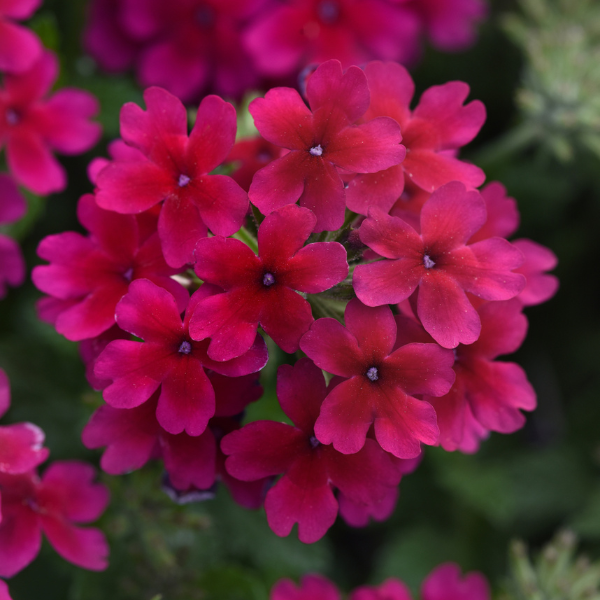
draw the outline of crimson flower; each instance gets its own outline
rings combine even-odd
[[[354,273],[353,283],[358,298],[369,306],[403,302],[418,288],[417,313],[426,331],[443,347],[454,348],[460,343],[471,344],[479,337],[481,326],[478,314],[468,298],[466,292],[487,300],[506,300],[514,297],[525,287],[525,277],[511,271],[521,266],[524,257],[520,251],[503,238],[491,238],[472,244],[467,243],[486,221],[485,204],[478,192],[468,192],[461,182],[452,182],[438,189],[422,207],[420,219],[420,234],[400,218],[390,216],[375,208],[370,209],[369,218],[362,223],[359,233],[361,240],[385,260],[357,266]]]
[[[101,126],[89,121],[98,111],[98,102],[90,93],[72,88],[63,88],[50,97],[46,97],[58,74],[58,62],[54,54],[46,50],[28,70],[18,74],[7,74],[4,78],[4,88],[0,88],[0,149],[6,144],[8,166],[18,183],[38,194],[44,195],[63,190],[66,186],[66,175],[63,168],[52,154],[53,150],[69,155],[82,153],[92,147],[100,137]]]
[[[336,586],[326,578],[315,574],[311,574],[303,576],[299,587],[297,587],[291,579],[281,579],[272,588],[270,596],[270,600],[340,600],[341,596]]]
[[[347,600],[413,600],[408,586],[398,579],[390,578],[378,586],[362,586],[353,591]]]
[[[95,376],[113,381],[103,392],[105,402],[116,408],[134,408],[149,400],[153,393],[161,387],[155,415],[161,427],[171,434],[178,434],[184,431],[191,436],[198,436],[204,432],[209,420],[215,413],[215,391],[203,368],[209,368],[224,376],[237,377],[260,371],[266,363],[268,357],[265,343],[257,333],[251,349],[239,358],[225,362],[216,362],[207,356],[208,341],[197,342],[191,339],[188,332],[190,315],[202,299],[217,292],[214,287],[204,284],[190,299],[183,322],[174,297],[167,291],[144,278],[131,283],[128,292],[116,307],[116,319],[119,327],[145,341],[116,340],[109,343],[96,361]]]
[[[234,166],[231,176],[244,190],[248,191],[255,173],[275,159],[280,157],[282,149],[257,135],[257,136],[241,139],[235,143],[225,162]]]
[[[7,585],[4,581],[0,580],[0,600],[12,600],[9,594],[9,590]]]
[[[407,152],[405,160],[381,173],[361,175],[350,182],[346,195],[349,209],[367,216],[369,206],[377,206],[386,212],[390,210],[402,192],[407,179],[426,191],[432,192],[450,181],[460,181],[470,188],[480,187],[486,176],[480,168],[456,158],[456,151],[474,138],[485,121],[485,109],[483,104],[476,100],[463,105],[469,93],[469,87],[466,83],[455,81],[432,87],[424,92],[417,107],[411,112],[410,105],[414,92],[414,82],[406,69],[397,63],[371,62],[364,68],[371,93],[371,103],[363,118],[368,119],[384,116],[392,117],[399,123]]]
[[[0,234],[0,300],[7,294],[7,285],[14,286],[21,285],[25,278],[26,266],[19,246],[16,241],[9,237]],[[10,223],[21,218],[26,213],[26,202],[11,177],[0,173],[0,225]]]
[[[295,73],[307,64],[318,63],[331,59],[340,59],[344,67],[378,58],[406,62],[412,60],[418,52],[418,36],[419,22],[415,14],[402,6],[392,6],[383,0],[292,0],[261,13],[245,34],[246,46],[251,54],[259,71],[267,76],[283,76]]]
[[[441,445],[449,452],[458,449],[464,452],[473,452],[478,449],[479,438],[485,437],[488,431],[511,433],[524,426],[525,418],[521,410],[532,411],[536,405],[536,395],[522,368],[515,363],[495,361],[498,356],[513,353],[521,346],[527,331],[527,321],[522,312],[522,305],[518,298],[504,302],[484,302],[478,310],[482,325],[480,338],[471,345],[459,345],[456,349],[456,361],[454,365],[456,380],[448,394],[439,398],[426,398],[435,408],[438,418]]]
[[[217,444],[210,424],[200,436],[190,436],[185,433],[174,435],[163,430],[155,417],[159,395],[156,391],[147,402],[131,409],[121,409],[106,405],[98,408],[82,432],[82,441],[87,448],[107,447],[100,462],[102,469],[113,475],[126,473],[140,468],[151,458],[162,457],[172,485],[179,490],[186,490],[193,486],[198,489],[209,489],[215,481]],[[258,399],[263,393],[255,374],[237,378],[230,378],[210,372],[209,379],[215,391],[215,417],[228,417],[240,413],[246,405]]]
[[[104,485],[93,483],[96,471],[90,464],[74,461],[57,461],[48,467],[40,479],[35,471],[17,475],[0,474],[0,490],[2,494],[2,519],[0,523],[0,577],[11,577],[28,565],[38,554],[41,544],[41,532],[45,534],[53,548],[66,560],[89,570],[104,570],[107,565],[108,546],[102,532],[94,528],[79,528],[77,524],[91,522],[99,518],[108,504],[109,494]]]
[[[249,192],[250,201],[266,214],[282,206],[300,201],[301,205],[312,210],[317,216],[316,231],[336,230],[343,225],[346,204],[344,185],[337,168],[353,173],[374,173],[398,164],[404,159],[405,153],[398,123],[387,117],[376,118],[360,125],[355,125],[356,121],[363,116],[369,105],[369,90],[364,72],[357,67],[350,67],[344,74],[340,61],[332,60],[320,65],[307,81],[306,92],[310,108],[306,106],[298,92],[290,88],[273,88],[263,97],[250,102],[249,110],[254,118],[257,129],[266,140],[290,151],[255,173]]]
[[[357,503],[340,492],[337,497],[340,515],[348,525],[359,528],[367,526],[371,518],[379,522],[387,520],[392,514],[395,508],[399,495],[399,490],[397,486],[389,489],[387,493],[376,503],[368,505]],[[414,471],[420,463],[424,454],[422,453],[415,458],[411,459],[399,459],[389,454],[391,460],[401,477]]]
[[[208,349],[208,356],[216,361],[230,360],[246,352],[254,341],[259,323],[284,351],[291,353],[297,351],[300,338],[308,329],[313,319],[309,303],[296,292],[318,293],[333,287],[349,274],[345,248],[337,242],[315,243],[302,247],[315,227],[316,217],[311,211],[291,204],[272,213],[261,224],[258,234],[259,257],[255,255],[249,247],[237,239],[216,237],[200,239],[197,247],[195,271],[202,280],[224,289],[225,293],[211,296],[198,303],[190,322],[190,335],[196,340],[211,339]]]
[[[42,0],[5,0],[0,5],[0,72],[21,72],[30,68],[39,57],[42,52],[42,45],[38,37],[30,30],[13,22],[30,18],[40,4]]]
[[[545,273],[555,268],[558,262],[557,257],[550,249],[528,239],[519,239],[512,242],[522,253],[524,257],[524,262],[515,272],[520,273],[526,277],[527,283],[525,287],[518,296],[518,300],[525,306],[530,306],[540,304],[552,298],[558,290],[559,282],[555,276]]]
[[[420,596],[422,600],[490,600],[489,584],[483,575],[478,572],[470,572],[461,580],[460,567],[454,563],[444,563],[435,568],[422,583]],[[408,586],[398,579],[390,578],[378,586],[363,586],[357,589],[349,596],[349,600],[411,600],[412,596]]]
[[[415,10],[421,19],[428,35],[433,45],[441,50],[453,52],[465,49],[474,43],[476,36],[475,26],[487,16],[487,7],[483,0],[410,0],[406,6]]]
[[[42,447],[45,437],[44,432],[38,427],[31,423],[25,422],[0,427],[0,473],[13,474],[20,474],[31,470],[46,460],[49,454],[49,449]],[[8,378],[4,371],[0,368],[0,418],[5,414],[10,405],[10,390]]]
[[[139,150],[144,156],[143,160],[115,160],[99,172],[96,179],[98,204],[103,208],[121,213],[132,214],[143,212],[164,200],[159,219],[158,228],[166,263],[177,268],[194,261],[193,252],[198,239],[207,235],[207,227],[216,235],[230,236],[242,226],[248,207],[247,195],[234,180],[226,176],[208,174],[224,161],[233,146],[237,127],[235,110],[232,105],[215,96],[207,96],[200,104],[195,124],[189,137],[187,133],[187,112],[181,101],[163,89],[152,87],[143,92],[147,111],[132,103],[125,104],[121,112],[121,135],[125,143]]]
[[[498,237],[507,238],[513,235],[518,228],[520,221],[520,216],[515,199],[511,197],[507,196],[506,189],[500,182],[495,181],[489,183],[480,190],[481,196],[485,202],[487,218],[485,223],[471,238],[468,242],[472,243],[493,237]]]
[[[359,451],[352,455],[342,454],[332,447],[321,444],[315,436],[314,426],[323,400],[327,394],[327,388],[321,371],[307,358],[299,360],[294,366],[282,365],[278,372],[277,393],[282,409],[296,426],[269,421],[255,421],[224,437],[220,447],[227,456],[226,467],[231,475],[244,481],[251,481],[274,475],[284,474],[266,495],[265,508],[270,527],[278,536],[287,536],[297,521],[299,539],[306,543],[315,542],[323,536],[336,519],[338,507],[332,488],[336,488],[356,503],[373,504],[399,483],[400,476],[389,458],[373,440],[368,440]]]
[[[414,458],[421,452],[420,442],[433,445],[438,443],[439,431],[436,422],[435,412],[430,404],[414,398],[414,394],[445,395],[455,379],[451,367],[454,360],[453,353],[434,344],[407,344],[395,350],[397,327],[389,306],[370,308],[355,299],[348,303],[345,313],[346,328],[333,318],[318,319],[301,339],[300,347],[319,367],[330,373],[344,377],[345,381],[334,387],[324,400],[315,427],[315,436],[323,445],[332,443],[335,449],[345,454],[357,453],[364,445],[367,433],[373,422],[375,436],[382,448],[399,458]]]
[[[52,264],[35,267],[31,276],[35,285],[51,297],[40,301],[39,309],[43,318],[54,323],[56,330],[68,339],[75,341],[96,337],[115,325],[115,307],[120,299],[126,294],[131,281],[141,278],[145,278],[166,289],[175,297],[178,306],[182,311],[190,298],[186,289],[170,277],[179,271],[170,267],[164,262],[157,233],[145,239],[136,216],[119,214],[99,208],[92,194],[81,197],[78,206],[78,219],[90,233],[88,237],[75,232],[66,232],[45,237],[38,247],[38,255]],[[52,316],[47,312],[50,305]]]

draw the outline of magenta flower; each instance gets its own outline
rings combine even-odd
[[[335,230],[343,225],[346,201],[344,185],[337,168],[353,173],[374,173],[398,164],[404,159],[405,149],[400,143],[402,137],[397,122],[387,117],[376,118],[360,125],[355,125],[356,121],[363,116],[369,105],[369,90],[365,74],[357,67],[351,67],[343,74],[340,61],[332,60],[319,66],[307,81],[306,92],[310,108],[305,105],[298,92],[290,88],[272,88],[265,96],[250,103],[249,110],[254,118],[257,129],[266,140],[290,151],[255,173],[249,193],[250,201],[266,215],[282,206],[300,201],[301,206],[311,209],[317,216],[316,231]]]
[[[520,273],[526,277],[527,283],[517,298],[524,306],[530,306],[540,304],[552,298],[558,290],[559,282],[555,276],[545,273],[555,268],[558,262],[556,255],[549,249],[537,243],[527,239],[514,240],[512,244],[524,254],[524,264],[514,271]]]
[[[390,578],[385,581],[377,587],[373,586],[362,586],[353,591],[350,595],[348,600],[412,600],[412,596],[408,586],[398,579]]]
[[[22,284],[25,278],[26,270],[26,265],[19,246],[15,240],[0,234],[0,299],[7,295],[7,286],[18,286]],[[21,218],[26,213],[26,202],[11,177],[5,174],[0,173],[0,225],[11,223]]]
[[[339,507],[339,513],[346,523],[352,527],[359,528],[366,527],[369,523],[371,519],[380,522],[387,520],[393,513],[399,497],[399,490],[397,486],[394,488],[390,488],[383,498],[377,503],[366,505],[354,502],[341,493],[338,494],[337,499]]]
[[[485,200],[487,218],[485,223],[471,238],[468,242],[472,243],[493,237],[498,237],[507,238],[514,234],[518,228],[520,221],[520,216],[515,199],[507,196],[505,187],[501,183],[494,181],[483,187],[480,191],[481,197]]]
[[[364,221],[359,231],[361,240],[385,260],[357,266],[354,273],[353,283],[358,299],[370,306],[402,302],[418,289],[417,308],[418,316],[426,331],[444,348],[453,348],[460,344],[472,344],[479,336],[481,325],[478,314],[468,298],[466,292],[487,300],[506,300],[514,297],[525,287],[525,277],[511,271],[522,265],[523,254],[503,238],[492,238],[468,245],[471,237],[482,227],[486,220],[485,204],[478,192],[468,192],[461,182],[451,182],[433,193],[422,209],[420,220],[421,235],[401,219],[387,215],[378,209],[371,209],[369,218]]]
[[[258,136],[241,139],[235,143],[225,162],[234,165],[234,170],[230,175],[245,191],[249,190],[253,178],[256,172],[277,158],[281,156],[282,149],[257,135]]]
[[[127,69],[132,65],[141,45],[140,41],[132,38],[124,28],[119,17],[123,4],[122,0],[92,0],[88,5],[88,18],[83,37],[83,44],[87,52],[89,52],[103,69],[110,72],[119,72]]]
[[[0,72],[21,72],[31,68],[42,52],[42,44],[36,35],[30,30],[13,22],[30,18],[40,4],[42,0],[3,0],[0,4]]]
[[[490,600],[491,596],[489,585],[485,577],[480,572],[470,572],[461,579],[461,569],[456,563],[444,563],[435,568],[423,582],[421,588],[421,596],[422,600]]]
[[[4,581],[0,580],[0,600],[12,600],[9,594],[9,590],[7,585]]]
[[[207,356],[208,341],[196,342],[190,338],[188,331],[190,317],[199,302],[206,297],[216,293],[216,289],[205,284],[190,299],[183,323],[175,299],[169,292],[147,280],[141,279],[131,283],[128,292],[116,307],[117,324],[123,329],[142,339],[144,343],[126,340],[117,340],[110,343],[96,360],[95,373],[99,379],[109,379],[113,382],[103,391],[105,402],[116,408],[133,408],[146,402],[160,386],[156,417],[161,427],[171,434],[178,434],[184,431],[191,436],[198,436],[204,432],[209,420],[215,413],[215,391],[204,370],[208,368],[226,376],[237,377],[256,372],[263,368],[268,358],[265,343],[257,333],[251,349],[239,358],[225,362],[215,362]]]
[[[75,232],[67,232],[49,236],[42,240],[38,248],[38,255],[52,264],[34,268],[32,278],[35,285],[54,299],[61,302],[63,310],[54,302],[56,309],[53,320],[56,330],[70,340],[77,341],[98,336],[115,325],[115,308],[120,299],[126,294],[131,281],[141,278],[148,279],[173,294],[181,311],[185,308],[189,298],[188,291],[170,277],[179,271],[170,267],[164,262],[157,233],[145,239],[135,216],[118,214],[98,207],[92,194],[88,194],[79,199],[78,216],[81,223],[91,233],[87,237]],[[42,299],[41,312],[45,313],[45,307]]]
[[[230,360],[246,352],[254,342],[258,325],[286,352],[291,353],[297,351],[300,338],[308,329],[313,320],[310,304],[296,292],[318,293],[333,287],[349,274],[345,248],[337,242],[315,243],[302,247],[313,230],[316,222],[315,214],[306,209],[291,204],[270,214],[260,226],[258,234],[259,257],[240,240],[216,237],[200,239],[196,251],[196,273],[202,280],[224,289],[225,293],[211,296],[198,303],[190,322],[190,334],[194,340],[211,339],[208,349],[208,356],[216,361]]]
[[[336,519],[338,507],[332,488],[337,488],[355,503],[374,504],[398,484],[400,476],[389,458],[373,440],[368,440],[357,453],[350,455],[342,454],[330,446],[323,446],[315,437],[314,426],[323,400],[327,394],[327,388],[321,371],[309,360],[305,358],[298,361],[294,367],[284,365],[278,370],[277,394],[283,410],[296,426],[268,421],[255,421],[224,437],[220,447],[227,456],[226,467],[231,475],[247,482],[270,476],[284,474],[266,495],[265,508],[270,527],[278,536],[286,536],[297,522],[299,539],[305,543],[313,543],[323,536]]]
[[[479,100],[463,105],[469,93],[469,85],[456,81],[432,87],[424,92],[417,107],[411,112],[410,104],[414,94],[414,82],[406,69],[397,63],[371,62],[364,68],[371,93],[371,104],[364,116],[365,120],[387,115],[396,120],[400,125],[407,154],[402,164],[392,167],[382,173],[362,175],[351,181],[346,194],[349,209],[367,216],[369,206],[376,206],[388,213],[402,192],[407,179],[428,192],[432,192],[450,181],[460,181],[470,188],[480,187],[486,176],[480,168],[456,158],[456,151],[474,138],[485,121],[485,107]]]
[[[64,88],[47,98],[48,92],[58,76],[58,62],[54,54],[46,50],[28,71],[17,74],[7,74],[4,78],[4,89],[0,88],[0,149],[6,144],[8,166],[18,183],[38,194],[44,195],[63,190],[66,186],[66,173],[53,154],[53,150],[66,155],[79,154],[91,148],[98,140],[101,134],[101,126],[89,120],[98,112],[98,102],[90,93],[73,88]]]
[[[466,49],[474,43],[476,38],[475,26],[487,16],[487,5],[481,0],[411,0],[407,6],[415,10],[421,18],[428,35],[433,45],[441,50],[451,52]]]
[[[360,504],[353,501],[340,492],[337,497],[340,515],[348,525],[358,528],[368,526],[370,519],[380,522],[386,520],[393,514],[399,495],[399,489],[397,487],[389,489],[385,496],[376,503],[369,505]],[[420,463],[424,454],[422,453],[415,458],[411,459],[399,459],[390,455],[392,462],[398,471],[401,477],[414,471]]]
[[[418,53],[418,17],[411,11],[402,6],[393,6],[381,0],[295,0],[282,4],[262,13],[249,28],[245,37],[246,46],[251,54],[259,71],[268,76],[282,76],[294,74],[307,64],[323,62],[330,59],[339,59],[344,67],[364,63],[372,59],[398,60],[405,63],[414,59]]]
[[[100,571],[107,567],[108,544],[101,531],[94,528],[81,528],[77,524],[93,522],[104,512],[109,500],[109,492],[103,485],[92,483],[96,472],[90,465],[77,461],[57,461],[48,467],[40,480],[35,471],[19,475],[0,474],[0,491],[2,495],[2,519],[0,523],[0,577],[11,577],[28,565],[38,555],[43,531],[53,548],[66,560],[86,569]]]
[[[186,490],[191,487],[202,489],[210,488],[215,481],[217,444],[210,424],[200,436],[190,436],[185,433],[174,435],[164,431],[156,419],[156,413],[159,393],[155,392],[147,402],[130,409],[120,409],[106,405],[97,409],[82,432],[83,444],[90,449],[107,446],[100,463],[103,470],[112,475],[122,474],[141,468],[149,459],[162,457],[172,485],[179,490]],[[237,378],[230,378],[210,372],[209,379],[215,391],[215,417],[227,417],[240,413],[249,403],[257,400],[263,393],[255,374]]]
[[[367,433],[373,422],[376,439],[383,449],[399,458],[414,458],[421,452],[420,442],[431,445],[437,444],[439,432],[434,411],[430,404],[414,398],[414,394],[445,395],[454,381],[452,352],[445,350],[434,344],[408,344],[394,351],[397,329],[390,307],[369,308],[356,299],[348,303],[345,313],[346,329],[335,319],[317,319],[301,340],[300,347],[320,368],[346,379],[332,390],[325,399],[315,426],[315,435],[322,444],[332,444],[336,450],[345,454],[357,453],[364,445]]]
[[[242,226],[248,207],[247,195],[234,180],[226,176],[208,174],[226,159],[234,143],[237,126],[235,108],[215,95],[206,97],[200,105],[195,123],[189,139],[187,133],[187,113],[184,106],[175,96],[159,88],[149,88],[144,92],[147,111],[132,103],[125,104],[121,112],[121,133],[123,140],[143,153],[145,160],[115,160],[97,175],[97,202],[103,208],[126,214],[142,213],[164,200],[159,218],[158,229],[166,262],[171,266],[178,268],[187,263],[195,263],[193,252],[198,239],[207,235],[207,227],[216,235],[230,236]]]
[[[284,579],[280,580],[273,586],[270,596],[270,600],[341,600],[341,596],[336,586],[326,578],[315,574],[304,575],[298,588],[291,579]]]
[[[458,449],[465,452],[473,452],[478,449],[479,439],[486,436],[488,430],[504,433],[511,433],[524,426],[525,418],[521,410],[532,411],[536,405],[536,395],[522,368],[515,363],[495,361],[498,356],[515,352],[523,342],[527,329],[527,320],[521,311],[522,306],[518,298],[507,302],[485,302],[478,310],[482,325],[480,338],[471,345],[459,345],[456,349],[456,361],[454,366],[456,381],[447,395],[439,398],[426,398],[435,408],[440,429],[440,442],[445,449],[451,451]]]
[[[34,468],[46,460],[49,454],[49,449],[42,447],[45,437],[44,432],[34,424],[26,422],[0,427],[0,473],[13,474],[24,473]],[[10,405],[10,390],[8,378],[4,371],[0,368],[0,418],[6,413]]]

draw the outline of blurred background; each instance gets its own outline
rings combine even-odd
[[[307,547],[294,536],[278,539],[268,528],[263,511],[251,512],[236,506],[222,489],[212,501],[176,506],[160,489],[161,469],[151,467],[123,477],[100,476],[112,492],[112,502],[100,523],[111,543],[111,566],[103,573],[88,573],[62,560],[46,544],[37,560],[9,582],[14,600],[237,599],[266,599],[274,580],[316,571],[332,579],[342,590],[394,576],[403,579],[415,592],[425,575],[440,562],[457,561],[464,570],[482,570],[496,592],[506,588],[509,541],[520,537],[534,550],[548,542],[559,528],[570,527],[578,536],[582,550],[593,559],[600,559],[600,227],[600,7],[593,0],[490,0],[488,17],[480,26],[476,43],[467,51],[446,54],[427,46],[419,63],[411,70],[419,93],[430,86],[460,79],[471,85],[471,98],[483,100],[489,114],[483,130],[462,155],[485,169],[488,181],[500,180],[518,202],[522,223],[516,237],[528,237],[552,249],[559,258],[560,291],[549,303],[525,310],[531,327],[522,349],[510,359],[522,364],[538,394],[538,409],[527,417],[527,427],[511,436],[492,434],[476,455],[464,455],[427,447],[420,467],[401,482],[401,498],[390,520],[354,530],[339,519],[323,540]],[[0,302],[0,364],[11,380],[13,405],[4,422],[33,421],[45,431],[52,459],[81,458],[98,464],[100,453],[83,448],[79,433],[100,400],[87,383],[77,347],[37,319],[34,305],[40,294],[29,281]],[[132,74],[105,75],[84,51],[81,42],[87,7],[83,0],[46,0],[29,25],[61,59],[60,87],[70,84],[93,92],[101,101],[104,142],[87,155],[62,159],[70,177],[68,191],[43,199],[29,195],[29,215],[6,230],[21,242],[29,270],[39,262],[35,248],[44,235],[80,229],[74,212],[79,195],[91,191],[85,168],[94,156],[105,155],[107,142],[117,137],[119,108],[127,101],[141,102],[141,89]],[[271,382],[278,363],[275,358],[265,370],[266,397],[250,409],[248,418],[279,418]]]

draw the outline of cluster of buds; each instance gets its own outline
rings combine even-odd
[[[103,69],[116,73],[133,67],[142,86],[159,85],[186,101],[195,100],[208,90],[230,97],[240,97],[246,90],[259,88],[265,81],[282,83],[294,78],[305,65],[339,58],[345,67],[375,59],[414,62],[420,53],[421,39],[427,36],[437,48],[447,51],[462,50],[474,42],[476,25],[486,16],[486,4],[481,0],[296,0],[286,2],[275,0],[156,0],[147,3],[131,0],[93,0],[83,44]]]
[[[552,252],[529,240],[507,241],[519,224],[515,202],[497,182],[478,190],[485,177],[481,169],[458,158],[458,150],[476,136],[486,116],[479,101],[465,102],[470,88],[455,81],[428,89],[413,110],[414,81],[400,64],[372,62],[362,69],[331,59],[306,76],[303,94],[286,87],[273,88],[248,106],[260,136],[236,142],[236,109],[216,95],[203,98],[189,136],[184,104],[162,88],[149,88],[144,94],[146,109],[128,103],[121,111],[121,137],[110,148],[111,159],[96,159],[89,170],[96,190],[79,201],[79,218],[88,235],[68,231],[42,240],[38,254],[51,264],[35,267],[32,280],[48,296],[39,302],[39,316],[72,341],[79,341],[92,387],[103,392],[104,402],[84,430],[83,441],[89,448],[107,447],[100,464],[109,473],[126,473],[153,459],[164,460],[167,489],[181,501],[204,497],[220,479],[243,506],[265,506],[268,521],[275,534],[287,536],[297,522],[299,539],[308,543],[321,539],[339,514],[355,526],[387,518],[394,509],[401,477],[416,467],[423,443],[473,453],[490,431],[511,433],[524,425],[523,412],[535,409],[536,395],[519,365],[495,359],[520,347],[528,325],[522,308],[548,300],[556,291],[557,279],[544,273],[557,262]],[[262,395],[257,375],[269,359],[263,333],[298,361],[278,368],[276,396],[290,422],[255,421],[242,426],[244,408]]]

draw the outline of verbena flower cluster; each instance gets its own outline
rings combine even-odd
[[[377,59],[413,63],[419,57],[423,37],[427,37],[439,50],[452,51],[464,49],[475,41],[475,26],[486,16],[486,4],[481,0],[291,0],[156,0],[145,2],[134,0],[94,0],[91,5],[84,44],[103,69],[116,73],[133,67],[142,86],[159,85],[187,102],[199,98],[201,93],[209,91],[237,98],[245,91],[267,83],[290,81],[308,63],[318,63],[334,58],[340,59],[345,67]]]
[[[108,545],[102,532],[94,528],[83,528],[78,525],[94,521],[100,517],[109,502],[108,490],[103,485],[94,483],[95,470],[91,465],[75,460],[56,461],[46,468],[42,476],[38,475],[37,467],[48,458],[49,452],[43,445],[45,437],[43,431],[34,424],[28,422],[0,426],[0,577],[11,577],[27,566],[39,553],[43,532],[54,549],[65,559],[79,566],[93,570],[101,570],[107,567]],[[9,410],[10,400],[9,380],[0,368],[0,418]],[[0,580],[0,598],[7,597],[8,593]]]
[[[100,139],[101,127],[89,120],[98,112],[98,102],[90,93],[72,88],[64,88],[51,95],[50,91],[58,76],[58,59],[53,53],[45,49],[35,34],[17,22],[32,16],[42,0],[11,0],[0,3],[0,74],[2,78],[0,85],[0,151],[5,150],[6,163],[10,174],[0,173],[0,226],[20,219],[25,214],[26,204],[18,189],[17,184],[38,195],[45,195],[64,190],[67,184],[65,171],[53,154],[54,151],[68,155],[79,154],[91,148]],[[15,241],[0,234],[0,299],[6,295],[6,285],[18,286],[25,280],[25,266],[19,247]]]
[[[551,251],[529,240],[508,241],[518,227],[517,204],[496,181],[483,187],[485,173],[459,157],[459,150],[476,136],[486,117],[481,101],[466,101],[470,88],[460,81],[428,88],[413,109],[414,83],[405,68],[394,62],[371,62],[363,69],[330,59],[306,74],[303,94],[289,87],[273,88],[248,106],[260,135],[236,142],[236,109],[216,95],[203,98],[190,134],[186,109],[178,98],[161,88],[151,87],[144,94],[146,108],[126,103],[121,112],[121,138],[110,146],[110,159],[97,159],[89,169],[96,190],[79,201],[78,217],[87,234],[68,232],[46,237],[39,246],[39,256],[50,263],[33,269],[33,281],[47,296],[39,302],[39,315],[70,340],[79,341],[91,385],[102,392],[106,404],[97,410],[82,433],[88,448],[105,448],[100,465],[111,474],[126,473],[158,458],[165,464],[165,487],[180,503],[208,496],[220,480],[246,508],[264,505],[269,525],[277,535],[287,536],[297,522],[299,539],[310,544],[323,536],[339,514],[354,527],[385,519],[394,511],[400,479],[418,465],[423,445],[441,445],[447,450],[475,452],[490,432],[511,433],[524,425],[524,412],[535,409],[536,396],[520,365],[495,359],[519,348],[528,328],[522,308],[548,300],[557,290],[557,280],[547,273],[557,262]],[[244,408],[263,394],[258,375],[269,359],[265,336],[291,357],[277,372],[276,394],[288,422],[256,421],[243,424]]]
[[[36,35],[18,22],[30,18],[39,5],[41,0],[9,0],[0,2],[0,147],[10,173],[0,172],[0,227],[23,218],[27,204],[18,186],[22,186],[37,195],[45,195],[66,189],[66,173],[53,153],[78,154],[90,149],[100,137],[101,127],[89,119],[98,112],[98,103],[90,93],[66,87],[51,95],[50,91],[58,76],[58,59],[53,53],[45,49]],[[39,477],[37,467],[48,458],[49,450],[43,447],[45,433],[33,423],[0,425],[0,577],[11,577],[28,565],[39,552],[43,533],[57,552],[67,560],[87,569],[100,570],[107,566],[108,546],[103,533],[99,529],[81,528],[79,524],[94,521],[102,514],[108,502],[108,489],[92,482],[96,471],[90,465],[77,461],[55,461]],[[6,295],[8,286],[22,285],[26,274],[25,263],[18,243],[8,235],[0,234],[0,299]],[[8,411],[11,402],[7,375],[0,368],[0,418]],[[0,579],[0,598],[9,600],[7,587]]]
[[[459,566],[453,563],[444,563],[435,568],[425,579],[421,585],[420,594],[420,600],[490,600],[491,596],[488,582],[484,576],[478,572],[467,573],[463,579]],[[319,575],[310,574],[303,577],[298,587],[290,579],[284,579],[277,582],[271,591],[270,600],[341,600],[342,596],[336,586],[329,580]],[[400,580],[391,577],[378,586],[362,586],[352,591],[348,596],[348,600],[412,600],[412,595],[408,587]]]

